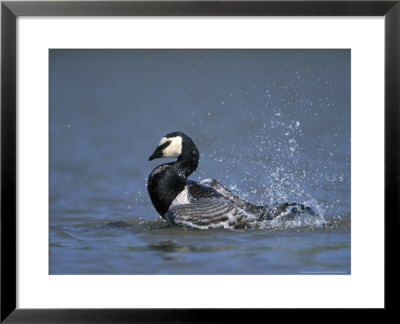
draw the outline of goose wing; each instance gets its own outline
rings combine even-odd
[[[271,219],[268,215],[268,208],[265,206],[261,206],[248,202],[242,198],[232,193],[231,190],[221,184],[214,179],[206,179],[200,182],[202,186],[210,188],[231,201],[237,206],[244,211],[260,218],[267,219]]]
[[[220,228],[232,228],[234,229],[246,227],[250,227],[255,220],[253,217],[238,207],[228,199],[221,197],[211,197],[201,198],[188,204],[184,204],[171,206],[166,215],[167,222],[174,225],[201,229]]]
[[[171,224],[204,229],[207,228],[230,228],[257,227],[256,221],[271,220],[278,217],[287,219],[291,219],[297,215],[307,214],[308,215],[316,215],[316,213],[309,207],[302,204],[292,203],[275,204],[270,206],[261,206],[248,202],[232,193],[229,189],[213,179],[207,179],[199,182],[187,180],[187,186],[190,199],[190,204],[179,204],[171,206],[166,216],[167,221]]]
[[[221,184],[214,179],[206,179],[199,182],[189,180],[187,181],[189,192],[193,199],[196,200],[204,198],[217,197],[223,197],[229,200],[241,208],[246,208],[246,206],[254,205],[235,195],[231,191],[231,190]]]
[[[228,199],[232,202],[243,211],[256,217],[261,221],[264,220],[271,220],[277,217],[281,217],[292,218],[297,215],[305,214],[314,216],[316,215],[315,211],[311,208],[303,204],[295,203],[286,203],[276,204],[269,206],[265,205],[261,206],[248,202],[240,197],[232,193],[231,190],[221,184],[214,179],[206,179],[201,181],[199,185],[203,188],[207,188],[207,190],[214,192]]]
[[[209,186],[205,185],[201,182],[197,182],[189,180],[187,180],[187,188],[192,200],[196,201],[200,199],[207,198],[215,198],[222,197],[223,195],[213,188]]]

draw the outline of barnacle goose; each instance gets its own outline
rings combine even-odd
[[[200,229],[221,228],[237,229],[242,228],[256,228],[260,222],[282,216],[289,217],[304,213],[315,215],[312,209],[301,204],[278,204],[271,206],[259,206],[249,202],[233,194],[229,189],[212,179],[207,179],[200,182],[188,180],[189,175],[193,173],[197,168],[199,160],[199,151],[191,138],[181,132],[172,132],[163,137],[154,152],[150,157],[149,161],[158,158],[178,158],[174,162],[158,165],[149,175],[147,188],[152,202],[157,212],[166,220],[169,225],[173,225]]]

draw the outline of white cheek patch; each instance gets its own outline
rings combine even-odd
[[[165,138],[165,137],[161,140],[160,145],[161,145],[167,141],[168,140],[172,142],[163,150],[163,157],[169,158],[173,158],[177,157],[181,154],[182,150],[182,138],[179,136],[171,138]]]

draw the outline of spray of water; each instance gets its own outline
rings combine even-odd
[[[269,123],[265,123],[250,135],[246,134],[240,137],[240,142],[234,145],[232,149],[230,162],[237,166],[249,166],[241,169],[242,177],[239,185],[235,183],[230,185],[230,189],[238,195],[259,205],[266,205],[270,206],[287,202],[296,202],[312,208],[317,215],[300,214],[289,219],[284,215],[273,220],[265,220],[260,228],[286,228],[310,226],[321,227],[329,224],[324,217],[326,206],[315,198],[308,189],[309,183],[313,181],[312,167],[308,160],[304,158],[300,144],[303,135],[302,124],[301,120],[296,119],[292,120],[285,114],[285,110],[271,103],[271,92],[267,90],[265,97],[265,107],[273,112]],[[226,172],[232,172],[229,168]]]

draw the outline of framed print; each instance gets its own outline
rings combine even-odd
[[[23,321],[79,322],[182,321],[224,321],[238,311],[274,308],[391,308],[394,302],[388,297],[395,281],[391,254],[398,231],[398,165],[399,17],[399,1],[255,1],[128,1],[124,2],[4,1],[2,7],[2,108],[1,319],[11,323]]]

